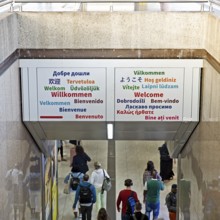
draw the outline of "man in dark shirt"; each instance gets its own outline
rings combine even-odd
[[[176,200],[177,188],[177,184],[173,184],[171,188],[171,192],[167,194],[166,199],[166,204],[169,212],[169,216],[170,220],[175,220],[176,218]]]
[[[135,214],[134,212],[133,216],[131,216],[129,220],[149,220],[149,219],[145,214],[141,213],[142,208],[142,204],[139,202],[137,202],[135,206]]]

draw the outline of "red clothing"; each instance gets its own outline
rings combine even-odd
[[[169,216],[170,220],[176,220],[176,213],[172,212],[169,212]]]
[[[121,190],[118,196],[117,201],[117,210],[119,210],[120,206],[121,201],[122,203],[122,213],[125,214],[126,214],[126,206],[128,198],[131,194],[131,189],[123,189],[125,190]],[[139,201],[137,195],[137,193],[133,191],[133,197],[137,203]]]

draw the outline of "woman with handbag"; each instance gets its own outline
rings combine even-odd
[[[105,191],[102,189],[103,183],[105,177],[110,178],[106,170],[101,168],[101,163],[97,161],[97,162],[94,163],[94,168],[95,168],[91,175],[90,183],[94,185],[96,190],[96,198],[97,198],[96,202],[96,206],[97,214],[101,207],[102,208],[106,208],[106,191]]]

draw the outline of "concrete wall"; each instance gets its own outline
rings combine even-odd
[[[78,12],[76,13],[22,13],[1,15],[0,20],[0,64],[18,48],[48,49],[52,48],[91,49],[113,48],[118,49],[123,48],[130,49],[134,48],[149,49],[181,48],[186,49],[205,49],[220,63],[220,20],[212,15],[205,13],[155,13],[138,12],[132,13],[112,13]],[[179,172],[181,179],[178,183],[181,197],[180,210],[180,219],[218,219],[220,215],[217,210],[220,199],[219,192],[219,166],[220,108],[220,74],[209,64],[205,61],[202,83],[202,97],[201,122],[192,136],[182,154],[181,166]],[[36,148],[31,138],[21,123],[18,63],[16,62],[4,73],[0,75],[1,109],[0,131],[1,147],[0,190],[1,197],[0,206],[0,216],[5,216],[4,220],[13,218],[12,203],[8,200],[12,194],[4,190],[4,177],[7,171],[17,163],[21,164],[25,177],[27,173],[26,169],[30,166],[29,159],[33,152],[38,155]]]
[[[6,13],[4,14],[0,14],[0,63],[2,62],[18,48],[18,39],[17,20],[17,16],[16,14]]]
[[[27,205],[32,195],[29,186],[30,180],[29,182],[30,173],[37,172],[33,168],[38,168],[39,173],[41,168],[41,162],[36,166],[37,161],[41,159],[41,155],[37,149],[35,144],[32,139],[27,130],[21,122],[21,110],[20,87],[20,79],[18,65],[18,60],[0,76],[0,101],[1,105],[0,110],[0,150],[1,148],[0,159],[1,163],[0,170],[0,219],[5,220],[14,219],[15,213],[13,208],[22,207],[19,211],[17,208],[17,214],[20,213],[21,218],[24,214],[26,219],[31,219],[31,209]],[[6,183],[7,185],[6,176],[9,173],[9,179],[13,179],[14,186],[8,190],[6,190]],[[38,191],[39,202],[41,206],[41,190]],[[38,204],[32,203],[31,207],[34,211]],[[35,211],[41,214],[41,210]],[[10,169],[13,169],[13,173],[11,173]],[[23,180],[26,184],[22,184]],[[24,211],[23,207],[27,207]]]
[[[153,12],[117,13],[87,12],[65,13],[56,13],[20,13],[16,14],[6,13],[0,15],[0,62],[2,62],[12,53],[18,48],[62,48],[83,49],[113,48],[117,49],[124,48],[136,48],[147,49],[152,48],[157,49],[172,48],[195,49],[205,49],[218,61],[220,61],[220,19],[212,14],[204,13],[185,13]]]
[[[19,31],[19,48],[51,48],[88,49],[117,48],[115,49],[124,48],[128,49],[137,48],[144,49],[155,48],[159,49],[170,48],[178,48],[193,49],[204,48],[204,42],[207,19],[207,13],[179,13],[137,12],[133,13],[127,12],[120,13],[116,12],[111,13],[93,12],[56,13],[18,13]]]
[[[188,217],[190,214],[190,219],[194,219],[207,220],[207,219],[214,220],[219,218],[220,214],[218,207],[217,209],[220,199],[220,182],[219,161],[220,155],[219,151],[220,141],[220,101],[219,97],[220,93],[220,74],[207,62],[205,62],[202,84],[201,109],[201,121],[189,141],[181,155],[181,166],[179,174],[181,178],[179,185],[181,201],[180,203],[181,219],[189,219]]]
[[[207,18],[206,23],[205,41],[205,43],[204,47],[219,63],[220,61],[220,18],[210,14]]]
[[[9,13],[0,15],[0,99],[1,103],[0,112],[0,146],[1,150],[0,159],[1,163],[0,170],[0,219],[4,220],[15,219],[15,215],[19,218],[31,219],[42,218],[42,184],[43,178],[42,180],[41,154],[32,138],[22,122],[21,105],[21,90],[20,85],[19,62],[18,60],[12,64],[11,60],[8,60],[8,57],[15,52],[18,47],[17,15]],[[38,174],[39,178],[39,189],[33,193],[33,189],[30,188],[31,176]],[[13,186],[9,189],[5,185],[10,185],[6,179],[12,179]],[[10,67],[6,67],[7,63],[11,63]],[[33,195],[37,199],[33,201]]]

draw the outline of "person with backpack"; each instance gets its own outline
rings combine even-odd
[[[97,199],[96,204],[96,208],[97,214],[101,207],[102,208],[106,208],[106,192],[102,189],[103,183],[105,176],[109,178],[110,178],[106,170],[101,168],[101,163],[97,161],[94,164],[94,168],[96,169],[92,172],[90,180],[90,183],[94,185],[96,189],[96,197]]]
[[[169,212],[169,216],[170,220],[176,220],[176,206],[177,198],[176,200],[177,188],[177,184],[172,184],[171,188],[171,192],[168,193],[165,199],[167,207]]]
[[[88,182],[89,178],[89,176],[90,175],[86,174],[83,176],[83,180],[78,186],[76,192],[75,199],[73,205],[73,212],[75,212],[77,203],[79,200],[80,206],[80,208],[82,216],[82,220],[91,220],[92,215],[92,211],[93,205],[96,201],[96,192],[95,188],[92,184]]]
[[[158,218],[160,209],[160,191],[163,190],[164,190],[164,185],[162,181],[157,179],[157,173],[154,169],[154,171],[152,171],[152,179],[149,179],[151,180],[145,182],[144,191],[144,200],[146,203],[145,208],[146,206],[146,214],[150,220],[150,214],[153,210],[153,220],[155,220]]]
[[[138,201],[135,205],[135,210],[133,215],[129,217],[131,218],[128,220],[149,220],[149,219],[146,215],[141,212],[142,208],[142,204],[139,202]]]
[[[66,184],[64,189],[64,193],[69,194],[67,193],[74,192],[77,190],[79,184],[82,182],[84,174],[80,172],[79,171],[79,167],[74,165],[72,168],[70,173],[65,177],[64,182]],[[78,204],[77,202],[76,208],[74,214],[75,218],[77,218],[78,214]]]
[[[121,190],[119,193],[116,204],[117,208],[118,213],[119,212],[121,211],[121,220],[129,220],[131,215],[135,214],[134,213],[134,209],[136,202],[139,202],[139,200],[136,192],[131,190],[131,186],[133,186],[133,181],[130,179],[126,179],[124,183],[124,184],[126,187],[126,189]],[[122,202],[122,208],[121,210],[120,205]]]
[[[79,166],[74,165],[72,168],[70,173],[64,178],[64,182],[65,184],[69,184],[70,191],[76,191],[77,188],[80,182],[82,182],[84,174],[80,172]]]

